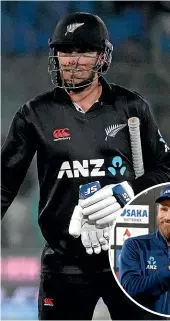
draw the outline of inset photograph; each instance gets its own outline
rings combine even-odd
[[[148,189],[141,193],[128,205],[123,209],[122,213],[116,222],[112,230],[109,247],[109,258],[112,271],[115,278],[124,293],[136,304],[150,312],[163,316],[170,317],[170,183],[168,184],[160,184]]]

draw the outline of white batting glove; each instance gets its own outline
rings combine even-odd
[[[81,232],[82,225],[84,220],[83,219],[83,210],[81,206],[80,205],[76,205],[73,212],[70,222],[69,227],[69,234],[76,238],[78,238],[80,236]]]
[[[83,218],[82,209],[80,205],[76,205],[78,206],[75,206],[73,214],[70,222],[69,229],[69,234],[77,238],[81,235],[81,241],[86,250],[86,252],[90,255],[94,253],[99,254],[102,250],[107,251],[109,247],[109,237],[111,229],[111,226],[103,228],[104,229],[97,229],[92,223],[88,224],[88,220],[84,219]]]
[[[80,199],[84,199],[89,197],[95,193],[95,192],[101,188],[100,182],[98,181],[94,181],[96,182],[92,182],[82,185],[79,186],[79,198],[78,205],[75,206],[70,222],[69,229],[69,234],[76,238],[80,236],[81,232],[81,228],[83,223],[83,217],[82,208],[80,205]],[[90,223],[91,225],[91,222]]]
[[[124,180],[124,182],[118,184],[114,184],[108,185],[99,190],[94,194],[86,199],[78,201],[82,209],[82,213],[83,217],[91,221],[99,228],[105,227],[107,225],[114,222],[118,216],[122,213],[122,208],[134,197],[134,193],[132,188],[128,182]]]
[[[110,229],[112,228],[107,227],[103,229],[98,229],[94,226],[96,225],[91,225],[84,221],[83,225],[82,223],[81,236],[81,241],[86,250],[87,254],[92,255],[93,253],[98,254],[100,254],[102,250],[107,251],[109,247],[109,241]]]

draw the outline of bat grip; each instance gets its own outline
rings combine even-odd
[[[143,175],[144,174],[144,170],[143,159],[141,142],[140,131],[140,123],[139,118],[135,117],[131,117],[133,118],[128,119],[128,123],[130,138],[132,154],[132,158],[133,164],[134,169],[136,178],[137,178]]]

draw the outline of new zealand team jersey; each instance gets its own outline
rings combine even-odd
[[[24,178],[33,156],[37,152],[37,165],[40,190],[39,213],[38,220],[41,230],[46,242],[42,255],[42,270],[69,273],[80,273],[93,270],[97,271],[105,268],[109,268],[108,253],[103,251],[100,255],[87,255],[80,238],[74,239],[68,232],[69,223],[75,206],[78,202],[79,186],[88,182],[99,181],[102,187],[106,185],[116,183],[127,180],[133,187],[135,194],[153,185],[170,181],[170,151],[159,130],[152,116],[147,103],[139,94],[116,85],[107,83],[104,79],[100,78],[103,89],[100,99],[85,114],[78,112],[64,89],[57,88],[33,99],[21,107],[15,115],[7,138],[2,150],[2,214],[3,216],[14,199]],[[138,117],[140,121],[140,128],[145,174],[141,177],[136,179],[133,167],[129,132],[127,122],[130,117]]]

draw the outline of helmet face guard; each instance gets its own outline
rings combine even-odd
[[[106,74],[110,66],[112,58],[113,46],[108,40],[105,40],[102,46],[99,48],[92,47],[90,51],[98,52],[98,55],[96,57],[96,63],[93,68],[84,70],[90,72],[90,76],[86,79],[80,78],[80,82],[78,83],[75,82],[75,74],[79,71],[77,67],[79,58],[83,57],[92,58],[91,56],[88,56],[87,48],[79,51],[84,52],[83,56],[78,53],[74,56],[78,59],[76,59],[76,64],[74,64],[73,68],[64,67],[64,68],[60,65],[59,60],[58,51],[61,51],[57,45],[50,46],[48,61],[48,71],[51,77],[52,84],[56,87],[64,88],[66,89],[75,91],[88,86],[95,80],[96,74],[99,77],[104,74]],[[64,79],[63,72],[68,71],[72,73],[71,81],[67,82]],[[68,50],[61,49],[62,52],[66,52],[66,56],[70,56],[69,52],[67,55]],[[71,44],[66,47],[71,53]],[[49,44],[51,43],[51,39],[49,39]]]

